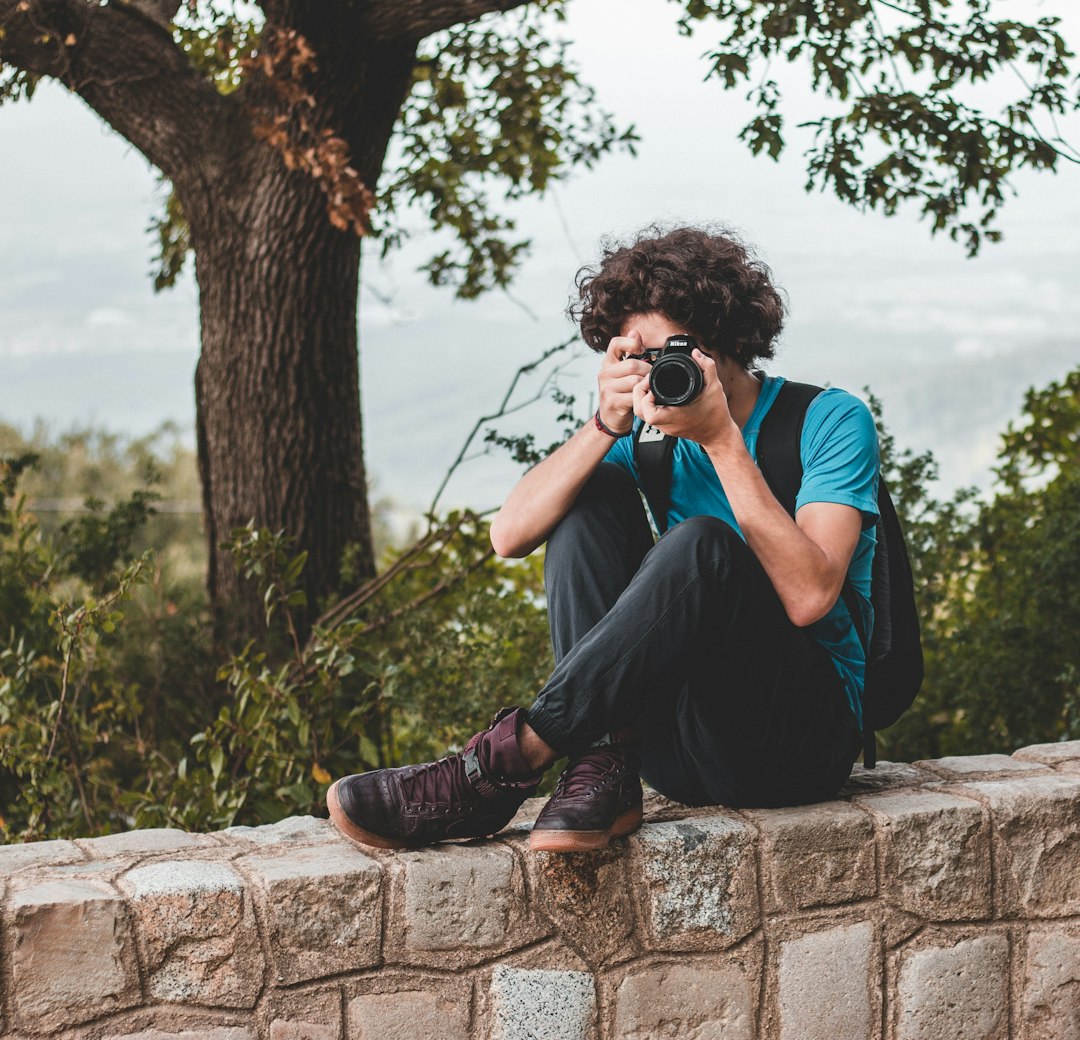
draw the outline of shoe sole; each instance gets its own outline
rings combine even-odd
[[[532,830],[530,834],[530,848],[535,851],[566,852],[590,851],[607,847],[611,839],[625,836],[637,830],[642,825],[643,813],[641,807],[636,807],[618,816],[610,830],[579,831],[569,830]]]
[[[405,849],[413,847],[408,843],[378,835],[360,828],[350,820],[341,807],[336,789],[340,780],[333,783],[327,791],[326,802],[331,821],[339,832],[355,842],[382,849]]]

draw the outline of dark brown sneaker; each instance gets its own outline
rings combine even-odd
[[[330,818],[340,832],[357,842],[381,848],[404,848],[422,846],[449,839],[484,837],[496,833],[510,821],[526,798],[534,794],[543,772],[531,771],[518,749],[517,732],[523,712],[515,707],[500,710],[487,729],[473,736],[462,751],[423,765],[381,769],[338,779],[326,792]]]
[[[612,734],[612,742],[595,746],[572,760],[559,779],[555,792],[539,814],[529,838],[532,850],[564,852],[585,851],[606,847],[612,838],[624,836],[636,830],[642,823],[642,789],[639,776],[639,763],[635,735],[628,732]]]

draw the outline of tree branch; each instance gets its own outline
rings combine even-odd
[[[216,138],[215,125],[236,108],[193,68],[153,9],[121,0],[102,6],[92,0],[0,0],[0,60],[34,75],[53,77],[77,94],[154,165],[173,179]]]
[[[523,6],[531,0],[371,0],[362,19],[363,28],[373,39],[384,42],[406,39],[418,40],[455,25],[473,21],[485,14],[496,12],[506,12]]]

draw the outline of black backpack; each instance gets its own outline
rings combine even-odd
[[[856,591],[847,578],[841,592],[865,652],[867,664],[862,700],[865,768],[876,766],[876,731],[894,724],[915,699],[923,680],[923,661],[912,571],[899,519],[884,480],[879,479],[877,541],[872,567],[871,602],[874,613],[873,633],[868,641]],[[800,442],[807,407],[823,390],[816,386],[785,381],[761,424],[757,445],[757,462],[767,485],[788,513],[794,518],[797,494],[802,482]],[[635,434],[634,455],[642,487],[662,534],[666,521],[670,492],[672,460],[676,438],[660,436],[658,430],[642,425]]]

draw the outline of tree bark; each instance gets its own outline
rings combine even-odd
[[[219,643],[234,643],[259,631],[263,608],[254,586],[238,576],[230,555],[219,548],[233,529],[249,523],[287,532],[309,556],[301,579],[309,605],[296,613],[301,638],[340,585],[341,554],[350,543],[357,547],[356,566],[362,580],[375,572],[361,421],[357,316],[361,239],[352,231],[339,231],[327,220],[327,196],[309,175],[288,170],[280,156],[249,136],[247,146],[232,156],[210,192],[178,188],[191,229],[200,297],[202,350],[196,373],[197,434],[209,560],[207,579]],[[382,49],[358,67],[354,50],[349,81],[361,89],[321,100],[325,123],[348,135],[354,162],[366,184],[374,185],[397,114],[411,80],[414,49],[412,45]],[[342,84],[321,64],[320,80]]]

